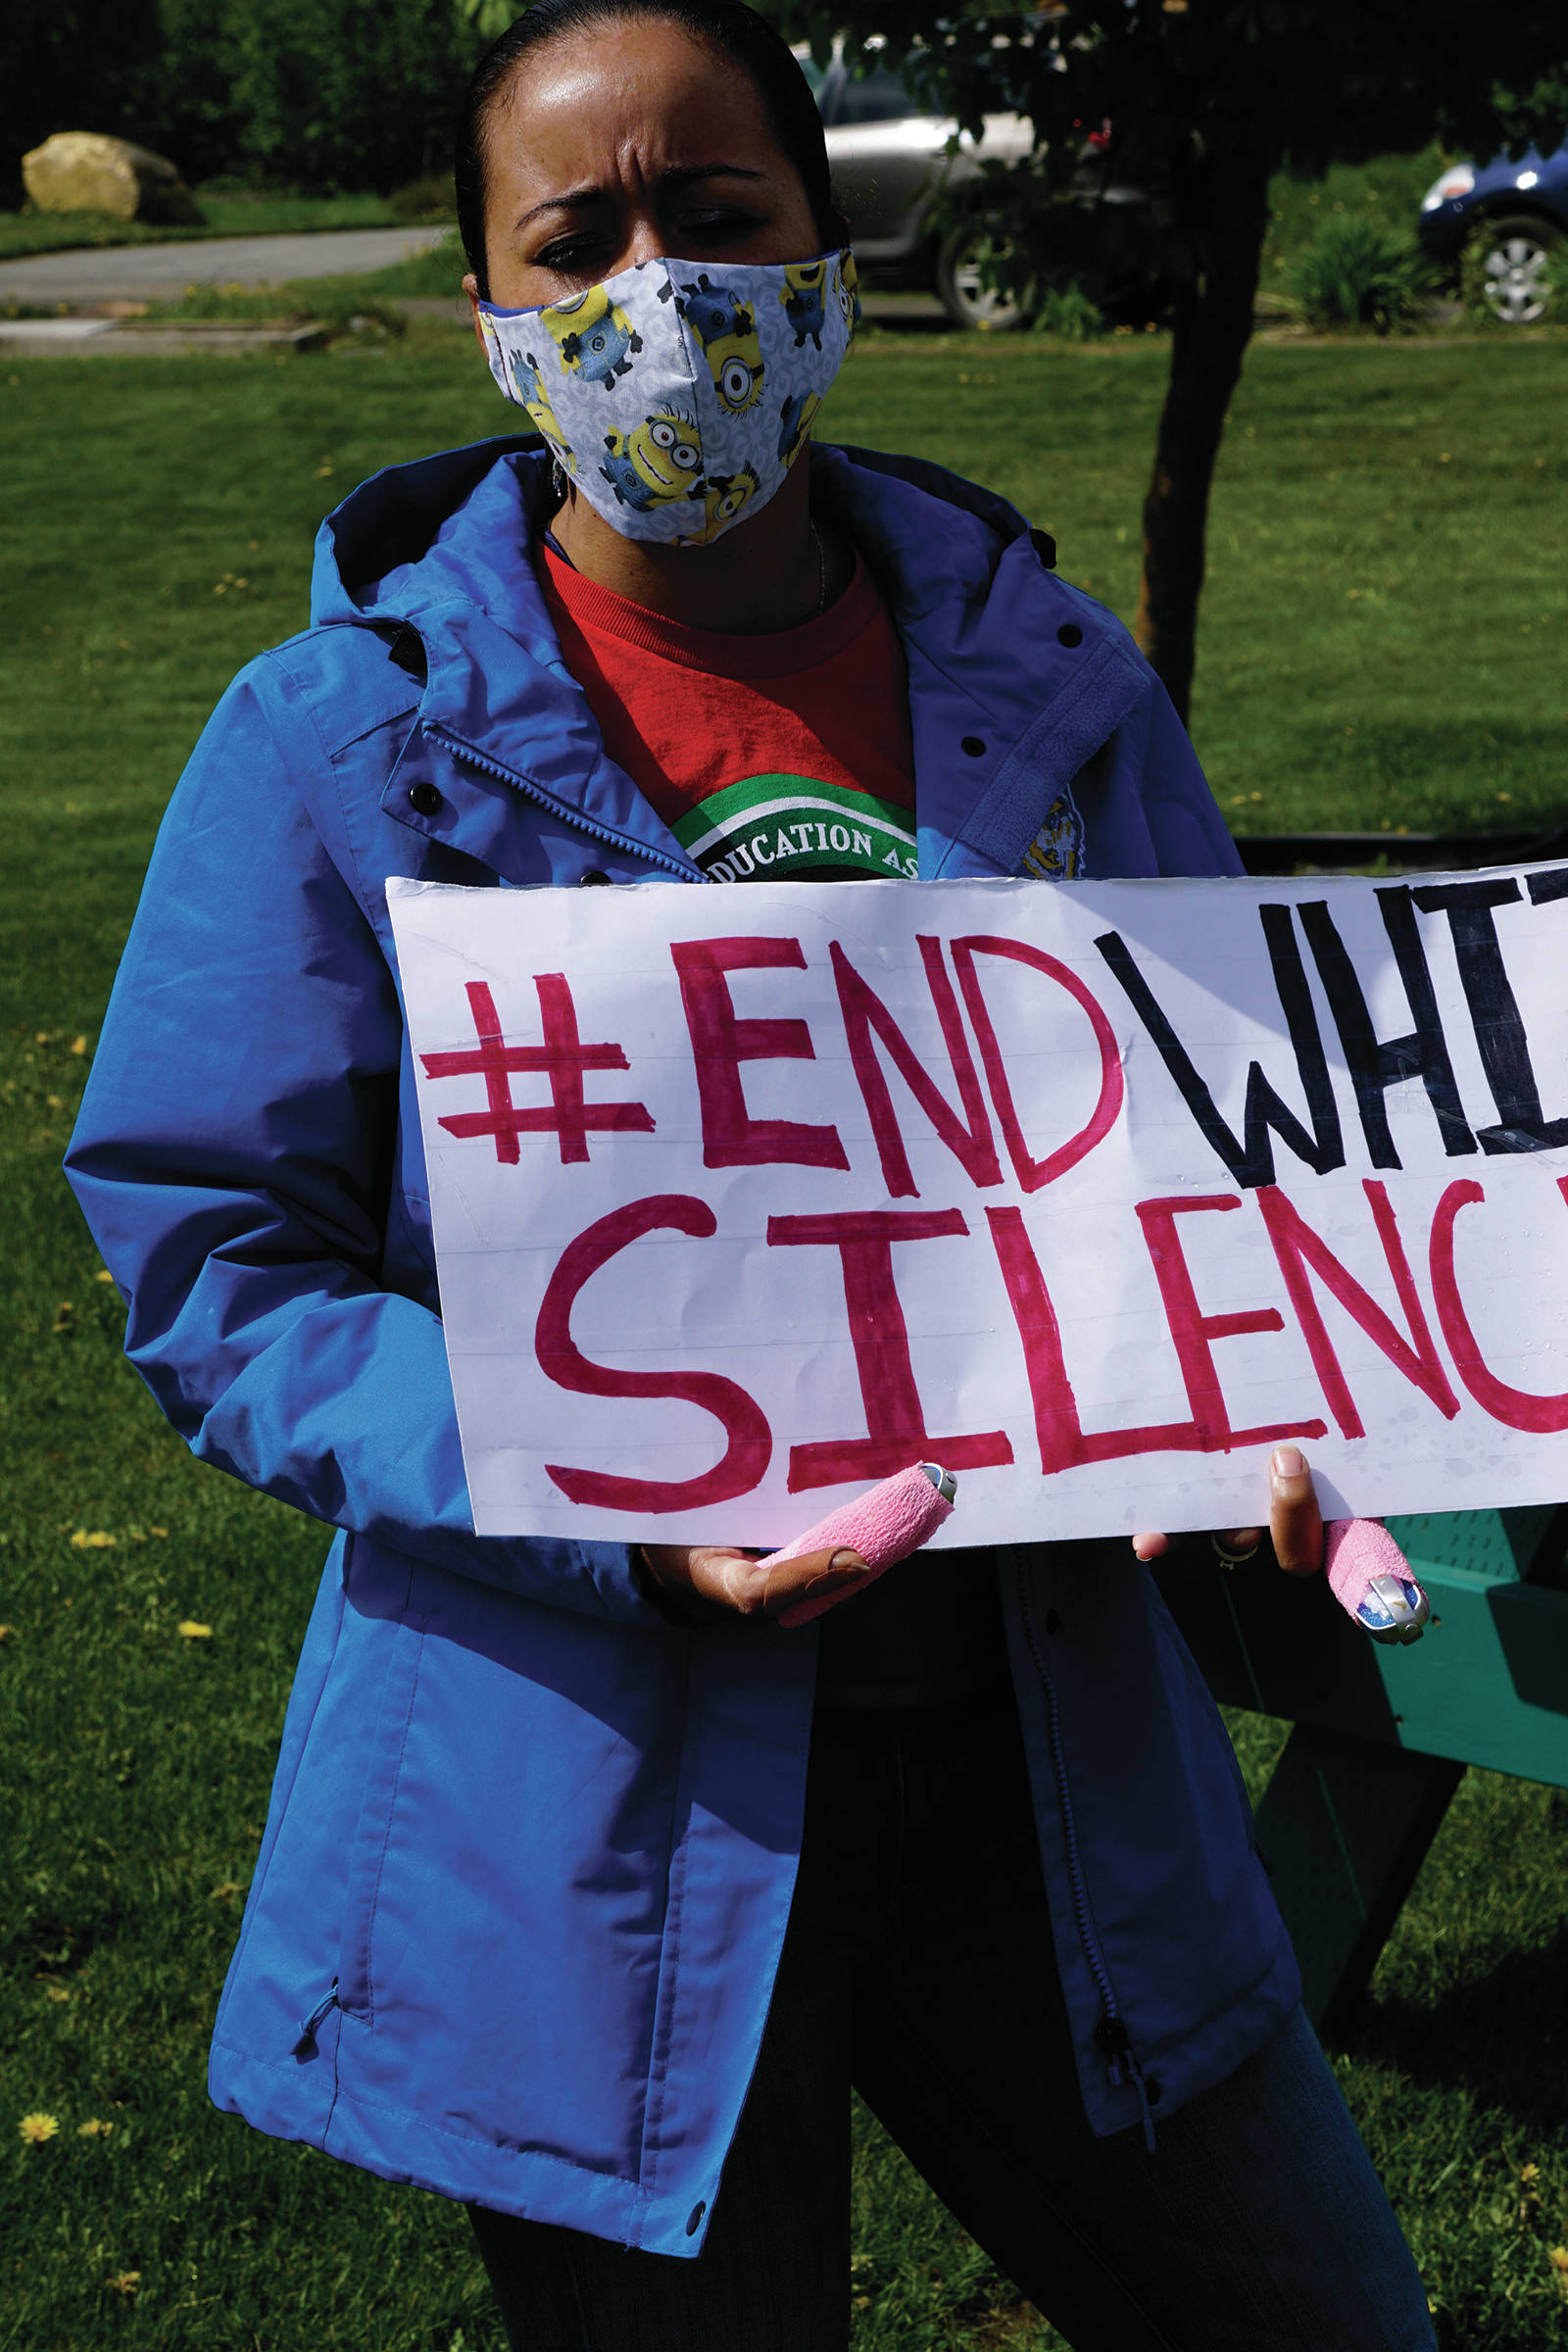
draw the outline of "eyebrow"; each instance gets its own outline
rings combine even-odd
[[[660,174],[657,184],[660,189],[679,189],[717,177],[728,177],[756,181],[765,176],[760,172],[722,161],[706,164],[671,168]],[[603,187],[588,185],[545,200],[519,216],[514,226],[519,229],[545,213],[560,211],[585,211],[608,200]]]

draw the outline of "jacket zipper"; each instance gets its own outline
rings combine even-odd
[[[1026,1587],[1021,1574],[1018,1579],[1019,1603],[1030,1652],[1046,1697],[1050,1747],[1063,1828],[1070,1890],[1080,1941],[1096,1983],[1104,2016],[1095,2037],[1108,2056],[1107,2079],[1114,2087],[1130,2085],[1139,2100],[1147,2151],[1155,2152],[1154,2127],[1141,2065],[1134,2050],[1093,1925],[1064,1757],[1056,1692],[1042,1650]]]
[[[613,848],[646,858],[686,881],[707,882],[711,879],[693,863],[681,863],[658,848],[630,840],[601,825],[554,796],[435,726],[424,723],[424,733],[462,762],[483,771],[518,790],[567,823]]]
[[[337,2006],[337,1980],[334,1976],[330,1989],[301,2023],[292,2053],[297,2056],[308,2056],[317,2044],[317,2029],[331,2009]]]

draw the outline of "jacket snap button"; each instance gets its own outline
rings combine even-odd
[[[1075,648],[1082,643],[1083,633],[1081,627],[1074,623],[1066,623],[1057,630],[1058,643],[1067,648]]]
[[[417,781],[410,787],[408,796],[411,805],[417,813],[423,816],[432,817],[440,811],[443,806],[443,796],[433,784],[427,781]]]
[[[706,2212],[706,2201],[700,2201],[694,2206],[686,2224],[686,2234],[690,2236],[695,2235]]]
[[[578,886],[610,885],[610,877],[603,869],[591,868],[584,871],[578,878]]]
[[[1054,1635],[1058,1631],[1061,1621],[1059,1614],[1056,1610],[1052,1609],[1047,1612],[1045,1620],[1045,1629],[1048,1635]]]
[[[974,758],[983,757],[986,751],[986,745],[983,739],[970,735],[961,739],[960,748],[965,755]]]

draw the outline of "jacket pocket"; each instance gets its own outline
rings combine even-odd
[[[389,1652],[366,1774],[364,1790],[349,1859],[338,1975],[338,2004],[343,2013],[374,2023],[374,1943],[376,1913],[384,1866],[395,1829],[400,1784],[416,1707],[427,1619],[410,1606],[388,1627]]]

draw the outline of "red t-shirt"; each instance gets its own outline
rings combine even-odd
[[[713,880],[914,876],[913,769],[903,649],[873,576],[858,557],[851,584],[825,613],[796,628],[760,636],[734,636],[671,623],[589,580],[544,545],[539,574],[566,665],[586,694],[611,757],[629,773],[695,861]]]

